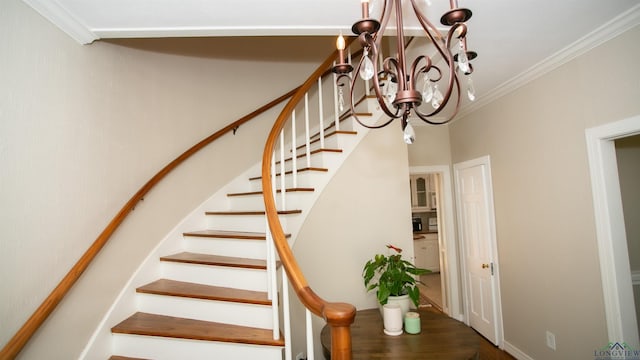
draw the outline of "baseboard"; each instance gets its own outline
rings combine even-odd
[[[504,341],[504,348],[503,350],[519,360],[535,360],[529,356],[525,353],[513,345],[506,341]]]

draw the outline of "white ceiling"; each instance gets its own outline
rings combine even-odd
[[[351,24],[361,16],[359,0],[108,0],[23,0],[80,43],[89,43],[97,39],[139,37],[181,37],[192,36],[337,35],[340,31],[350,35]],[[479,106],[595,46],[640,23],[640,0],[560,0],[556,1],[524,0],[458,0],[460,6],[473,10],[473,16],[469,22],[468,47],[480,55],[474,61],[474,80],[479,96],[475,106]],[[426,8],[427,0],[414,0],[426,6],[425,12],[438,24],[440,16],[450,6],[447,0],[430,0],[434,4]],[[372,17],[376,12],[379,0],[372,0]]]

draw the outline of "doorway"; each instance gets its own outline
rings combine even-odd
[[[639,334],[640,332],[640,184],[640,134],[619,139],[614,140],[615,145],[618,171],[619,175],[626,236],[634,297],[636,321]]]
[[[631,272],[620,182],[617,161],[615,141],[621,139],[640,134],[640,116],[636,116],[627,119],[585,130],[587,145],[594,206],[597,239],[599,255],[608,334],[609,341],[616,342],[624,342],[633,348],[640,348],[639,332],[634,301],[632,276]]]
[[[450,167],[446,165],[440,166],[420,166],[410,167],[410,176],[420,174],[432,174],[435,178],[435,199],[437,211],[437,236],[439,271],[437,281],[433,283],[433,287],[440,286],[440,290],[442,305],[442,311],[451,317],[461,321],[463,317],[463,312],[461,306],[461,297],[460,293],[457,248],[455,233],[452,180]],[[414,245],[414,255],[419,252]],[[428,221],[422,225],[428,227]]]

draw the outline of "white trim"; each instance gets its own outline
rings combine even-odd
[[[546,58],[518,75],[511,78],[474,102],[463,108],[457,118],[461,118],[465,116],[532,81],[552,71],[579,56],[604,43],[640,24],[640,4],[635,6],[579,39],[570,45]]]
[[[84,45],[91,43],[99,38],[90,29],[55,0],[22,0],[28,5],[60,29],[79,43]]]
[[[336,27],[315,27],[293,26],[289,27],[275,26],[247,27],[237,27],[227,26],[223,27],[207,26],[178,26],[176,27],[136,27],[114,28],[94,28],[91,30],[101,38],[136,38],[191,37],[260,36],[335,36],[339,31]]]
[[[442,192],[441,190],[442,202],[439,211],[442,214],[445,238],[439,240],[444,244],[446,260],[443,267],[448,280],[445,284],[445,290],[448,295],[446,301],[443,305],[445,312],[448,312],[449,316],[458,320],[462,320],[463,316],[461,309],[461,300],[462,298],[460,293],[458,256],[457,245],[454,221],[454,208],[451,170],[449,165],[442,165],[438,166],[418,166],[410,167],[410,174],[440,173],[442,180]]]
[[[638,332],[636,320],[631,276],[618,174],[614,140],[640,133],[640,116],[635,116],[627,119],[585,130],[591,178],[597,239],[608,333],[609,341],[619,342],[623,341],[635,348],[639,347]]]
[[[494,266],[493,286],[494,294],[494,316],[496,343],[500,349],[504,349],[504,333],[502,313],[502,306],[500,286],[500,264],[498,256],[494,203],[490,156],[486,155],[478,158],[469,160],[454,164],[454,173],[458,228],[458,233],[461,233],[461,224],[460,219],[462,219],[459,193],[460,195],[458,176],[459,170],[476,166],[486,166],[486,174],[485,193],[487,200],[489,229],[490,233],[491,251],[491,261]],[[464,323],[470,325],[469,314],[469,294],[466,278],[465,245],[462,236],[460,239],[460,267],[464,300]]]
[[[510,343],[506,341],[504,341],[504,351],[508,353],[518,360],[534,360],[533,358],[529,356],[521,350],[516,347]]]

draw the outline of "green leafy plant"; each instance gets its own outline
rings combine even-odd
[[[419,290],[416,285],[418,281],[414,276],[422,275],[430,272],[429,270],[415,267],[411,262],[402,259],[401,249],[389,244],[386,248],[393,249],[396,253],[392,255],[386,255],[378,254],[366,263],[363,269],[364,284],[368,292],[377,289],[377,300],[382,305],[386,304],[389,296],[397,296],[408,295],[417,308],[419,300]]]

